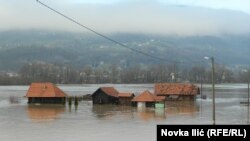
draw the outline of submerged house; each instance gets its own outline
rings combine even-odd
[[[28,102],[29,104],[34,103],[38,103],[55,104],[64,104],[66,99],[67,94],[66,94],[60,89],[55,85],[53,83],[49,83],[47,82],[45,83],[32,83],[27,92],[26,96],[24,96],[28,98]]]
[[[134,106],[137,105],[137,107],[155,107],[155,103],[157,102],[164,101],[164,98],[166,97],[157,96],[153,94],[149,91],[148,90],[141,93],[141,94],[132,99],[132,102],[134,102],[133,106],[134,104]]]
[[[119,92],[113,87],[101,87],[99,88],[92,94],[92,98],[93,104],[118,104],[119,102],[118,94]]]
[[[119,93],[118,96],[119,100],[119,104],[124,105],[131,105],[131,101],[134,97],[135,95],[132,93]]]
[[[160,96],[165,96],[165,99],[168,100],[195,100],[196,96],[196,95],[200,94],[200,92],[199,87],[196,86],[192,84],[180,83],[157,83],[158,84],[155,84],[154,92],[155,90],[155,95]]]

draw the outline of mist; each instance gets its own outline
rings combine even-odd
[[[72,18],[76,20],[82,24],[99,32],[106,33],[120,32],[133,33],[160,34],[191,35],[209,35],[232,34],[250,34],[250,14],[240,11],[225,9],[217,9],[199,6],[165,4],[155,1],[136,1],[120,2],[116,1],[108,3],[90,3],[72,2],[65,0],[57,0],[53,1],[49,0],[43,0],[43,2]],[[0,30],[14,30],[37,29],[83,32],[88,32],[84,29],[51,11],[38,3],[34,0],[7,0],[9,1],[0,0],[1,3],[0,8],[0,15],[1,19]]]

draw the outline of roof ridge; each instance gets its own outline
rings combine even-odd
[[[53,84],[51,83],[50,85],[52,85],[53,92],[54,92],[53,94],[56,98],[57,94],[56,88],[58,88]]]
[[[65,93],[59,88],[54,84],[49,82],[46,82],[42,83],[32,83],[29,88],[26,94],[26,97],[64,97],[68,95]]]

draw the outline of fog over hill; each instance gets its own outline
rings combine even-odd
[[[157,0],[77,0],[39,0],[42,2],[53,8],[74,19],[80,23],[97,31],[103,33],[127,32],[132,33],[159,34],[194,35],[212,35],[210,36],[225,34],[250,34],[250,9],[248,5],[250,5],[248,0],[227,1],[225,0]],[[8,1],[4,0],[0,0],[0,15],[1,19],[0,30],[27,29],[37,29],[69,31],[85,32],[87,30],[81,28],[64,18],[46,8],[34,0],[12,0]]]
[[[25,64],[36,61],[42,61],[46,62],[73,66],[79,68],[81,68],[86,65],[97,67],[108,64],[116,64],[121,66],[122,68],[134,66],[140,64],[146,66],[152,64],[163,64],[174,63],[170,61],[160,61],[132,51],[92,34],[70,32],[35,30],[16,30],[11,31],[0,31],[0,70],[17,70]],[[187,64],[183,67],[198,65],[190,62],[198,61],[202,64],[204,56],[214,56],[217,62],[231,67],[246,66],[250,61],[250,51],[249,47],[250,43],[250,35],[246,34],[236,35],[232,35],[228,34],[215,36],[207,35],[186,36],[170,35],[162,35],[127,33],[115,33],[111,34],[108,34],[108,36],[118,41],[123,43],[132,48],[163,59],[184,62]]]

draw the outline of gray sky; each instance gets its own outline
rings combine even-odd
[[[195,35],[204,35],[233,34],[250,34],[250,0],[40,0],[43,2],[77,20],[84,25],[103,33],[118,32],[128,32],[160,34]],[[0,30],[27,29],[46,29],[84,32],[85,30],[43,7],[34,0],[0,0],[0,17],[1,19]]]

